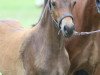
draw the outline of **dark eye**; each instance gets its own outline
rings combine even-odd
[[[56,6],[56,2],[52,2],[52,5],[55,7]]]

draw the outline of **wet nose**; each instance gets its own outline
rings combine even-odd
[[[65,25],[63,29],[65,33],[65,37],[69,37],[73,34],[74,30],[75,30],[74,25],[70,25],[72,26],[70,27],[66,25]]]

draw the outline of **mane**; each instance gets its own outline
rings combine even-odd
[[[47,6],[47,4],[49,0],[44,0],[44,4],[42,10],[40,17],[37,23],[32,25],[32,27],[33,27],[38,24],[39,24],[43,17],[43,15],[45,12],[45,10]]]

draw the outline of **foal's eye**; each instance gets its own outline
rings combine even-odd
[[[56,2],[52,2],[52,5],[55,7],[56,6]]]

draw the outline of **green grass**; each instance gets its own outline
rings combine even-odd
[[[0,75],[2,75],[2,73],[0,73]]]
[[[24,27],[29,27],[33,24],[35,24],[38,20],[41,12],[41,8],[36,7],[35,5],[35,1],[33,0],[0,0],[0,19],[12,19],[19,20],[22,24]]]

